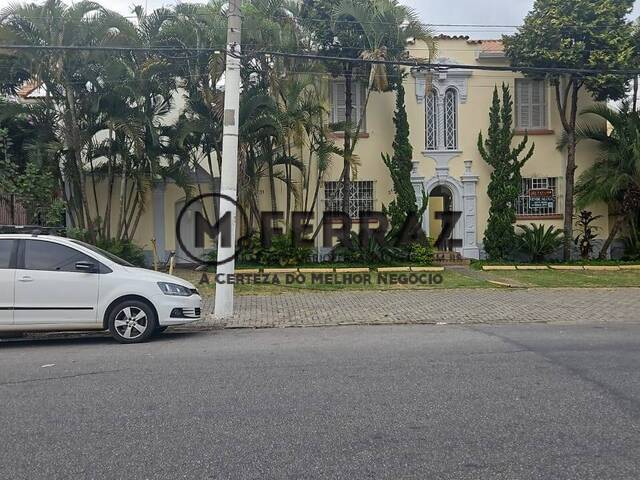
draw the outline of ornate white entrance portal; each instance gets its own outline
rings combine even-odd
[[[458,106],[467,102],[468,94],[468,79],[472,75],[472,71],[457,69],[453,66],[429,71],[414,69],[412,74],[416,80],[416,103],[424,105],[425,121],[425,147],[422,153],[424,160],[413,161],[412,181],[419,203],[424,192],[428,197],[436,188],[436,195],[441,196],[443,191],[447,192],[446,210],[460,213],[449,238],[461,241],[453,249],[466,258],[479,259],[479,250],[477,239],[477,211],[476,188],[479,177],[472,173],[472,160],[465,160],[464,174],[459,178],[455,178],[450,175],[450,162],[464,153],[459,149]],[[419,176],[418,165],[426,160],[435,162],[435,176],[428,178]],[[430,214],[428,209],[423,218],[423,230],[430,233]],[[455,65],[456,61],[446,58],[441,58],[435,63]]]
[[[414,162],[414,170],[412,176],[412,182],[419,203],[424,192],[428,197],[436,187],[445,187],[451,194],[451,211],[462,213],[454,226],[451,238],[462,240],[462,246],[453,248],[459,252],[464,258],[479,259],[479,249],[477,241],[477,214],[476,187],[479,176],[471,174],[472,160],[465,160],[465,173],[458,179],[450,176],[448,171],[439,171],[437,175],[428,179],[418,176],[416,169],[418,162]],[[423,216],[422,227],[425,232],[430,232],[430,217],[428,209]]]

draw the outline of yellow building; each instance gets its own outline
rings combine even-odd
[[[451,67],[431,72],[411,68],[405,80],[406,106],[414,155],[412,181],[420,199],[423,191],[430,197],[429,208],[422,220],[424,230],[436,238],[441,230],[440,211],[461,212],[451,237],[460,241],[452,247],[465,258],[483,258],[482,241],[488,218],[490,203],[487,193],[492,168],[480,157],[477,147],[478,133],[486,134],[489,123],[488,115],[494,88],[504,83],[510,87],[514,99],[515,143],[527,131],[531,142],[535,142],[535,154],[524,167],[521,193],[516,206],[518,223],[537,222],[562,227],[565,165],[566,155],[556,147],[562,131],[552,87],[543,80],[526,79],[519,73],[474,70]],[[356,150],[360,165],[355,173],[349,204],[350,215],[357,226],[359,211],[379,210],[394,199],[391,177],[381,157],[382,152],[391,154],[394,133],[393,116],[395,105],[395,94],[372,92]],[[169,183],[159,183],[148,193],[147,206],[134,240],[149,251],[152,237],[156,239],[160,256],[177,249],[179,260],[187,259],[176,241],[176,218],[186,200],[183,191]],[[452,37],[444,36],[438,39],[438,63],[450,65],[508,66],[500,41],[473,41],[465,36]],[[341,198],[339,179],[342,171],[342,159],[336,158],[322,185],[315,218],[321,218],[324,211],[336,210]],[[189,212],[181,227],[186,248],[201,256],[212,244],[198,240],[196,214]],[[344,117],[344,83],[339,79],[330,79],[331,121],[337,122]],[[594,145],[583,144],[578,147],[576,179],[594,160],[597,152]],[[218,171],[207,172],[204,166],[193,173],[193,181],[204,192],[216,187]],[[607,205],[592,205],[593,215],[603,215],[597,225],[602,236],[609,231]],[[266,211],[271,209],[269,184],[266,178],[260,190],[259,209]],[[365,94],[361,85],[354,93],[354,111],[357,117],[361,115]],[[407,47],[413,57],[425,57],[427,46],[418,42]],[[281,207],[285,204],[284,186],[278,183],[276,196]],[[581,100],[581,109],[594,101],[585,92]],[[316,173],[311,171],[311,185],[315,182]],[[340,144],[340,133],[335,133],[335,141]]]

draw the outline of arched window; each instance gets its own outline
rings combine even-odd
[[[426,150],[437,150],[437,125],[438,121],[437,106],[437,100],[435,91],[431,91],[426,97],[425,108],[426,132]]]
[[[444,148],[447,150],[454,150],[458,149],[457,136],[458,110],[457,99],[457,92],[453,89],[448,89],[445,94],[444,103]]]

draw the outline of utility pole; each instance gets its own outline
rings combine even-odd
[[[237,214],[235,202],[237,198],[238,133],[239,127],[240,74],[241,62],[239,56],[241,52],[241,14],[240,10],[241,0],[230,0],[228,4],[228,13],[227,50],[225,78],[222,160],[220,187],[220,193],[234,201],[232,202],[225,198],[220,198],[219,206],[220,210],[218,218],[223,219],[227,213],[230,217],[230,246],[222,245],[223,234],[218,235],[218,248],[217,255],[218,263],[228,258],[233,259],[217,266],[217,273],[222,275],[222,279],[228,279],[235,269],[235,262],[233,258],[235,254],[236,230],[236,218]],[[219,319],[230,317],[233,313],[234,305],[234,284],[226,281],[216,284],[214,316]]]

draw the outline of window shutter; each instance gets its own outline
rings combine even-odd
[[[531,128],[530,119],[531,114],[530,101],[530,95],[531,91],[530,84],[527,80],[521,79],[516,79],[516,123],[518,128],[524,129]]]
[[[352,87],[352,116],[353,128],[356,128],[360,118],[364,112],[364,102],[366,97],[366,93],[365,88],[363,83],[359,82],[353,82]],[[361,130],[362,132],[366,131],[366,117],[363,121]]]
[[[333,110],[332,115],[333,119],[333,123],[337,123],[344,122],[346,118],[345,109],[345,103],[346,99],[345,90],[345,82],[334,82],[333,87]]]
[[[545,102],[545,81],[532,81],[531,84],[531,128],[542,128],[546,127],[545,116],[546,107]]]

